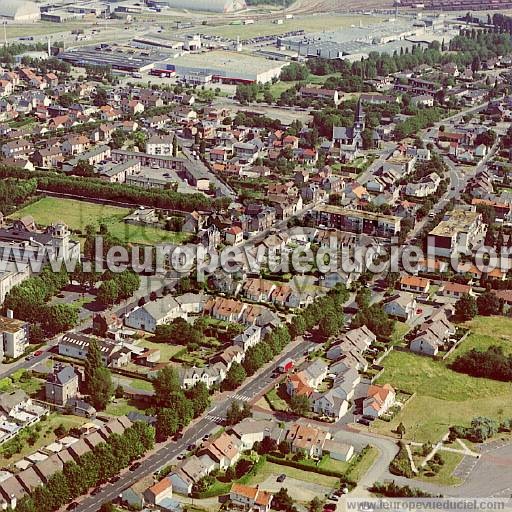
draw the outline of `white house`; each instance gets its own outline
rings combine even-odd
[[[154,333],[158,325],[169,323],[176,318],[182,316],[180,305],[173,296],[168,295],[160,299],[146,303],[143,306],[137,307],[129,313],[125,318],[125,325],[131,328]]]

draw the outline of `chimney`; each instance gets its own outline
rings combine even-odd
[[[12,319],[14,318],[13,310],[11,309],[7,309],[6,313],[7,317],[7,318]]]

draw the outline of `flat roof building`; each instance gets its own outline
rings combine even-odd
[[[213,80],[228,83],[267,83],[280,76],[281,70],[288,63],[269,60],[265,58],[246,53],[231,51],[214,50],[213,51],[191,54],[180,56],[173,59],[170,66],[182,77],[194,75],[211,76]]]
[[[2,0],[0,3],[0,19],[3,18],[20,23],[31,23],[39,20],[41,16],[39,7],[34,2],[23,0]]]

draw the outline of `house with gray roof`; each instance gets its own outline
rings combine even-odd
[[[14,509],[17,501],[27,495],[27,492],[18,479],[13,475],[8,478],[0,483],[0,504],[4,503]]]
[[[65,405],[70,398],[74,398],[77,396],[79,387],[79,377],[75,370],[72,366],[67,365],[55,368],[53,373],[49,374],[45,383],[45,395],[48,402],[60,405]]]
[[[134,308],[125,318],[125,325],[131,328],[154,333],[158,325],[169,323],[176,318],[182,316],[180,305],[173,296],[168,295],[159,299],[147,303],[142,306]]]
[[[17,478],[25,490],[29,493],[38,487],[39,487],[45,484],[33,467],[30,467],[22,471],[16,475]]]

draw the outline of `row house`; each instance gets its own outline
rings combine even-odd
[[[5,158],[20,158],[24,156],[28,156],[33,150],[33,146],[31,142],[23,139],[13,140],[2,145],[2,153]]]

